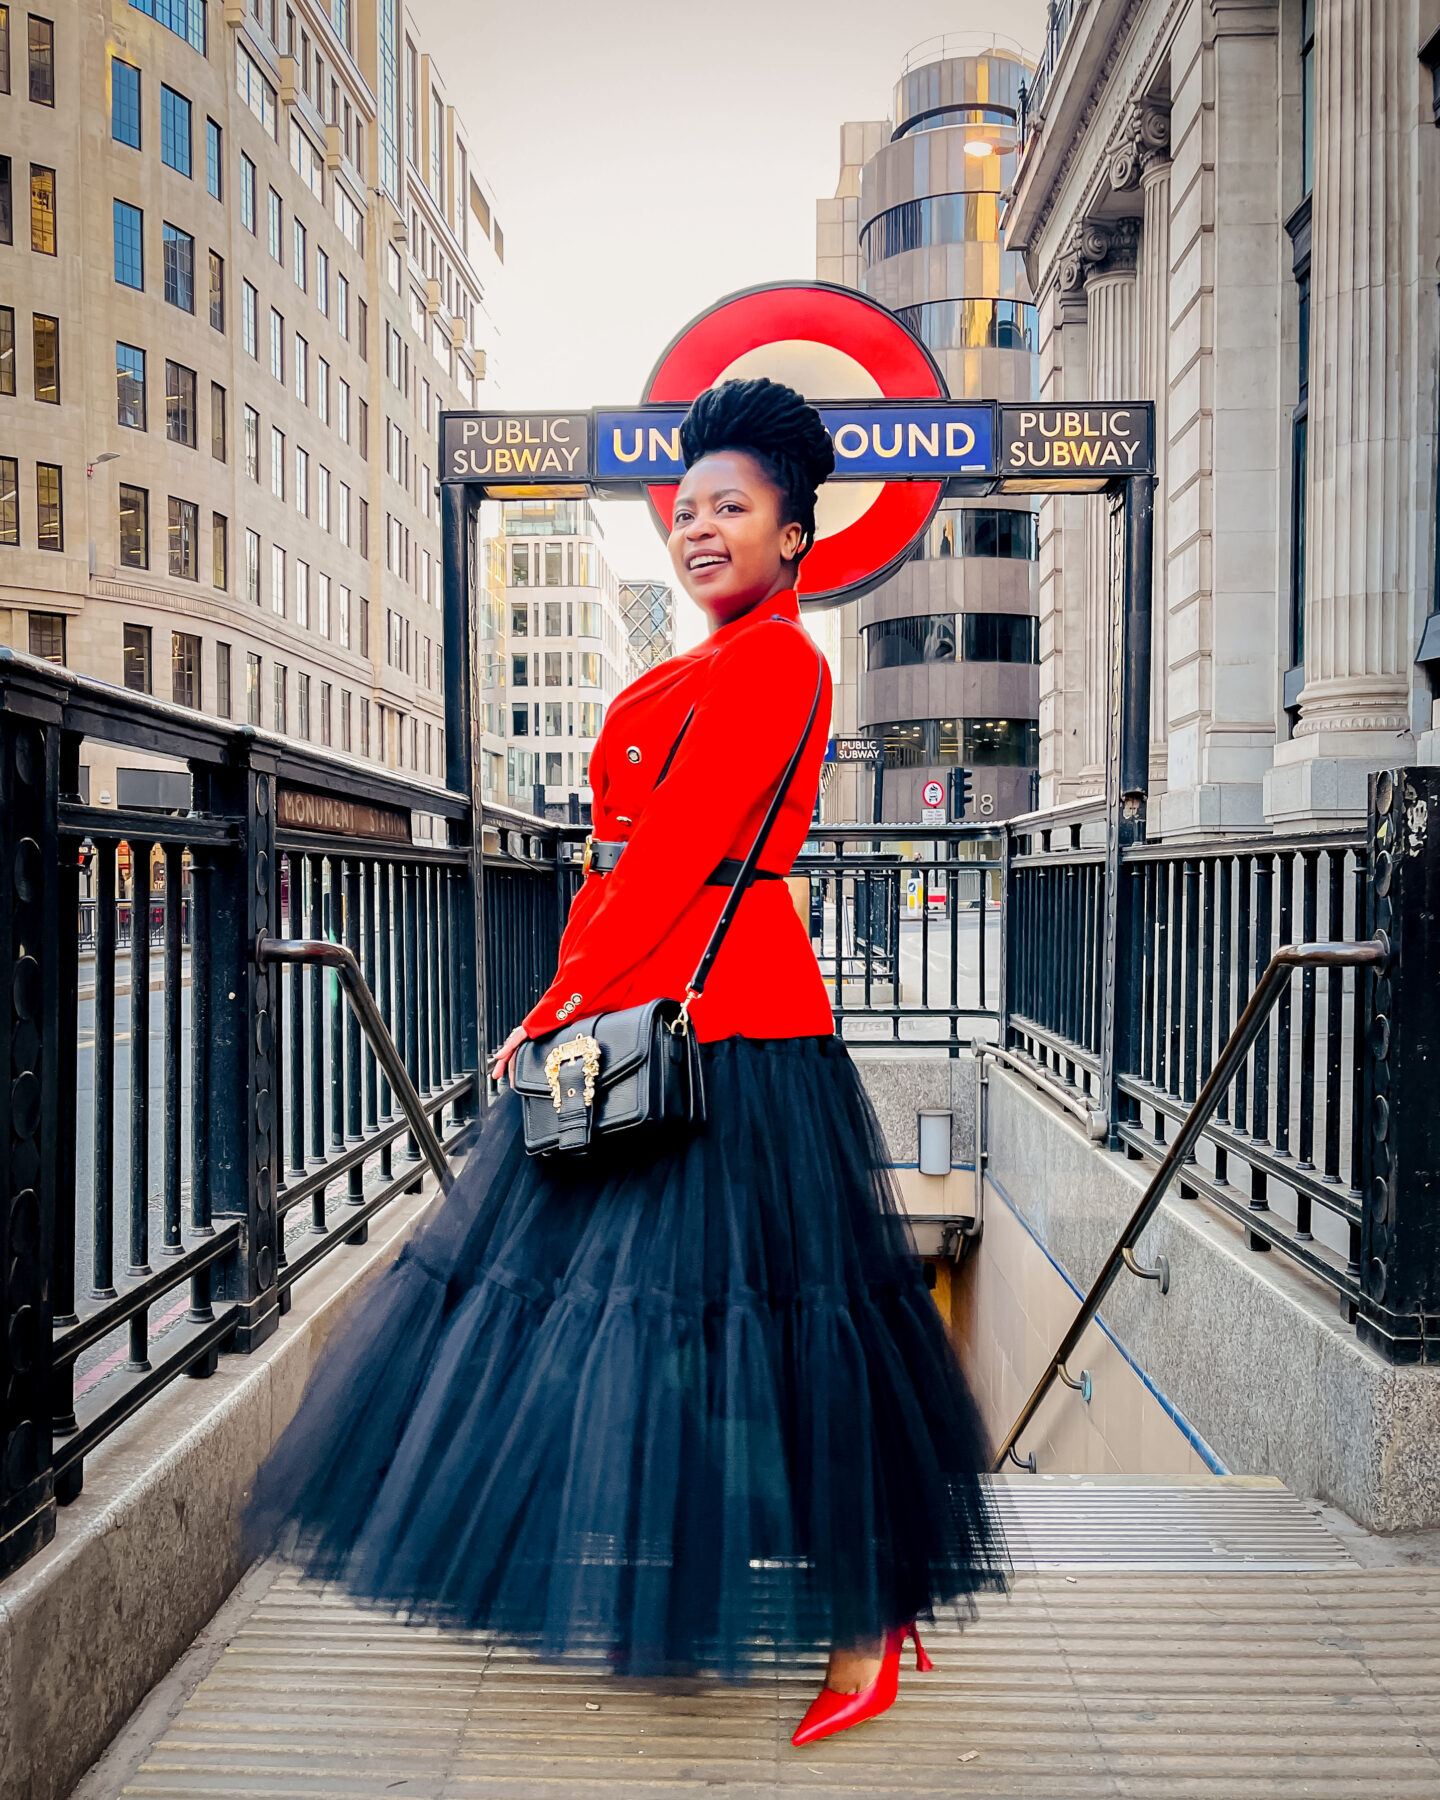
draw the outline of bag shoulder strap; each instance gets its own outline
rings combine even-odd
[[[758,860],[796,773],[816,719],[822,694],[825,665],[824,657],[816,648],[818,663],[815,690],[806,722],[776,789],[756,837],[745,859],[688,987],[687,1008],[690,999],[700,995],[744,893],[753,880]],[[771,616],[786,625],[795,623],[781,614]]]

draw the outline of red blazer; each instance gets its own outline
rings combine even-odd
[[[801,625],[794,591],[764,602],[688,651],[648,670],[612,701],[591,759],[592,831],[597,838],[626,840],[628,847],[611,873],[590,872],[574,900],[561,943],[557,976],[522,1024],[531,1038],[555,1031],[570,1019],[628,1007],[658,997],[682,998],[730,890],[704,884],[720,860],[747,854],[807,717],[819,667],[823,686],[818,714],[792,785],[759,861],[762,868],[787,872],[809,830],[830,719],[830,676],[821,653]],[[831,1005],[805,928],[783,881],[752,883],[739,907],[692,1018],[699,1040],[829,1035],[833,1029]],[[659,789],[655,780],[691,707],[694,715]]]

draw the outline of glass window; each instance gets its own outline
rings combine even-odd
[[[544,544],[544,584],[548,586],[558,586],[563,584],[563,547],[559,542]],[[559,635],[558,626],[555,632],[551,632],[547,624],[547,635]],[[549,612],[549,607],[547,603],[547,617]]]
[[[164,278],[164,297],[166,301],[190,313],[194,313],[194,237],[168,222],[162,223]]]
[[[212,586],[218,590],[224,591],[228,589],[228,522],[225,516],[218,513],[212,513]]]
[[[992,557],[1034,561],[1038,559],[1038,515],[1024,510],[976,508],[968,510],[942,512],[932,521],[914,554],[921,559],[941,559],[953,556]]]
[[[529,736],[529,729],[530,709],[528,704],[517,704],[512,706],[512,724],[511,735],[517,737]]]
[[[244,431],[244,457],[246,474],[253,481],[259,481],[259,439],[260,423],[258,411],[247,404],[244,409],[243,421]]]
[[[545,725],[545,736],[556,737],[564,735],[564,702],[547,702],[544,707]]]
[[[212,118],[206,118],[206,178],[207,192],[218,201],[223,200],[223,128]]]
[[[242,280],[242,345],[247,354],[258,360],[258,290],[247,280]]]
[[[220,718],[229,719],[231,715],[231,647],[228,643],[216,642],[216,712]]]
[[[10,5],[0,5],[0,93],[10,94],[11,90],[10,19]]]
[[[1015,663],[1038,663],[1038,619],[1026,613],[963,613],[962,656],[968,661]]]
[[[317,629],[322,636],[330,637],[332,629],[332,586],[330,577],[321,571],[316,577],[317,599]]]
[[[558,687],[562,685],[563,652],[557,651],[546,651],[544,655],[544,685],[551,687]]]
[[[37,488],[37,517],[38,547],[42,550],[61,552],[64,547],[63,514],[63,481],[61,467],[37,462],[36,480]]]
[[[144,694],[152,692],[151,675],[151,632],[149,627],[127,624],[123,628],[122,656],[124,685],[129,690]]]
[[[310,706],[311,677],[302,672],[297,678],[297,733],[300,738],[309,739],[311,735]]]
[[[907,201],[878,214],[860,233],[860,249],[868,266],[904,252],[941,244],[968,242],[999,242],[999,196],[992,192],[941,194]]]
[[[169,573],[173,576],[193,581],[198,580],[198,508],[195,503],[170,496],[168,504]]]
[[[116,343],[117,419],[120,426],[142,431],[146,430],[146,354],[143,349],[123,343]]]
[[[131,7],[147,15],[181,38],[203,56],[206,51],[206,13],[205,0],[130,0]],[[258,4],[252,3],[252,11],[258,12]]]
[[[125,567],[144,569],[149,567],[148,511],[148,493],[145,489],[121,483],[119,487],[119,524],[120,564]]]
[[[0,456],[0,545],[19,546],[18,459]]]
[[[932,350],[993,347],[1033,351],[1038,347],[1038,311],[1032,304],[1007,300],[985,299],[957,299],[932,302],[895,309],[900,320]]]
[[[271,480],[272,494],[282,501],[285,497],[285,473],[286,445],[284,433],[272,425],[271,436]]]
[[[906,617],[881,621],[864,628],[867,669],[871,670],[955,660],[955,615],[947,613]]]
[[[602,684],[602,658],[599,652],[581,651],[578,656],[579,685],[586,687],[600,688]]]
[[[0,306],[0,394],[16,395],[15,323],[14,308]]]
[[[547,751],[545,755],[545,782],[547,786],[564,785],[563,766],[563,752]]]
[[[320,685],[320,737],[323,745],[328,746],[332,745],[332,685],[323,681]]]
[[[254,235],[256,229],[256,164],[243,152],[240,158],[240,208],[242,225]]]
[[[176,632],[172,634],[172,699],[175,704],[197,710],[201,707],[200,676],[201,641],[197,635]]]
[[[338,484],[337,520],[338,534],[341,544],[348,546],[351,541],[351,491],[349,485],[343,482]]]
[[[247,527],[245,534],[245,596],[248,602],[257,607],[261,604],[260,580],[261,541],[257,531]]]
[[[171,88],[161,84],[161,162],[189,179],[192,174],[191,102]]]
[[[295,502],[297,510],[304,515],[309,516],[309,456],[306,450],[297,445],[295,449]]]
[[[548,637],[559,637],[563,635],[562,622],[562,603],[557,601],[547,601],[544,605],[544,635]],[[547,546],[547,550],[551,548],[560,548],[557,546]]]
[[[212,249],[208,257],[209,279],[209,322],[213,328],[223,333],[225,329],[224,276],[224,262],[222,257]]]
[[[30,654],[41,658],[46,662],[63,664],[65,660],[65,613],[31,612],[30,617]]]
[[[38,401],[58,405],[61,399],[59,322],[57,318],[36,314],[33,318],[33,340],[35,396]]]
[[[247,723],[259,727],[261,723],[260,699],[261,693],[262,669],[261,658],[253,653],[247,653]]]
[[[111,134],[114,141],[139,149],[141,145],[140,69],[112,56],[111,63]]]
[[[322,314],[329,315],[330,263],[327,253],[317,247],[315,254],[315,270],[316,278],[315,295],[317,307]]]
[[[211,382],[211,450],[213,459],[222,462],[227,461],[226,390],[218,384]]]
[[[55,174],[54,169],[31,164],[31,216],[32,250],[38,253],[56,255],[56,211]]]
[[[13,166],[11,156],[0,156],[0,243],[13,244]]]
[[[897,721],[868,728],[866,734],[882,741],[886,769],[902,769],[932,766],[1033,767],[1038,763],[1038,723],[1032,719],[941,719]]]
[[[330,421],[329,393],[330,389],[330,367],[325,357],[318,357],[316,366],[315,399],[317,415],[321,422],[328,425]]]
[[[166,364],[166,435],[169,440],[194,448],[197,441],[197,400],[195,371],[168,360]]]
[[[337,384],[337,403],[336,428],[343,441],[350,443],[350,386],[342,377]]]
[[[34,103],[53,107],[55,102],[54,27],[51,21],[31,14],[28,19],[29,65],[29,98]]]
[[[339,641],[342,647],[349,648],[351,644],[351,603],[352,597],[350,588],[342,584],[337,589],[337,617]]]
[[[297,331],[293,341],[294,381],[295,397],[303,404],[309,404],[309,372],[308,341]]]
[[[514,543],[511,547],[511,559],[510,586],[528,586],[530,582],[530,546],[525,543]],[[517,609],[523,614],[524,609]]]
[[[286,553],[279,545],[272,545],[272,612],[284,616],[286,612]]]
[[[269,252],[272,258],[283,265],[283,204],[279,194],[272,187],[268,192],[268,208],[267,212]]]
[[[276,92],[242,42],[236,42],[236,85],[241,98],[273,139],[277,137]]]
[[[116,198],[113,203],[114,278],[117,283],[139,290],[143,289],[143,247],[142,236],[143,216],[140,209]]]
[[[295,567],[295,618],[297,625],[308,629],[310,620],[310,567],[304,560],[297,559]]]
[[[272,375],[277,381],[284,382],[284,319],[273,307],[270,313],[270,362]]]
[[[295,284],[303,291],[307,291],[308,281],[308,268],[307,235],[304,225],[297,219],[292,219],[292,273]]]
[[[327,532],[331,529],[330,510],[331,480],[330,471],[323,465],[317,465],[316,476],[316,520],[319,528]]]
[[[285,664],[275,663],[273,670],[273,728],[277,733],[284,734],[288,732],[288,670]]]
[[[337,330],[342,337],[348,339],[349,335],[349,301],[350,287],[347,278],[342,274],[337,276],[336,289],[336,309],[335,318]]]
[[[529,659],[527,654],[513,654],[512,659],[512,686],[517,688],[528,686],[528,669]]]

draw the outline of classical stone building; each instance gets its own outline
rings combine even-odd
[[[0,642],[214,716],[261,726],[444,782],[440,525],[432,445],[441,408],[472,404],[491,373],[503,239],[438,69],[398,0],[74,0],[39,13],[0,7]],[[185,805],[186,778],[99,744],[86,746],[84,780],[94,803]]]
[[[1436,570],[1437,254],[1440,250],[1440,0],[1061,0],[1024,103],[1022,155],[1005,215],[1006,245],[1023,253],[1038,307],[1042,403],[1153,399],[1157,423],[1150,830],[1165,835],[1265,827],[1321,828],[1363,812],[1368,770],[1435,756],[1440,640]],[[1061,803],[1101,791],[1107,632],[1100,500],[1048,498],[1041,509],[1040,802]]]
[[[841,128],[841,174],[835,195],[817,205],[817,277],[861,290],[895,312],[929,348],[953,397],[1029,401],[1035,392],[1036,317],[1025,271],[1001,229],[1001,196],[1016,176],[1018,100],[1029,66],[1010,49],[943,38],[912,54],[894,90],[893,122],[851,122]],[[882,816],[889,821],[920,820],[923,784],[960,767],[971,771],[975,816],[996,820],[1029,810],[1037,746],[1037,521],[1026,496],[945,502],[905,567],[873,592],[812,624],[836,672],[835,732],[878,738],[884,754]],[[826,785],[822,812],[828,820],[870,817],[875,795],[872,771],[839,764]]]

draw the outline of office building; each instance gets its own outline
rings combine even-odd
[[[1006,242],[1023,254],[1039,307],[1042,405],[1136,397],[1154,402],[1157,430],[1149,832],[1154,835],[1335,827],[1361,819],[1371,770],[1440,757],[1440,586],[1436,577],[1437,249],[1440,233],[1440,9],[1432,0],[1363,5],[1150,0],[1132,7],[1058,8],[1028,98]],[[1062,803],[1102,791],[1108,639],[1105,562],[1095,554],[1100,500],[1052,499],[1042,504],[1041,802]]]
[[[490,381],[503,236],[435,62],[397,0],[94,0],[38,13],[0,6],[0,642],[218,718],[253,724],[438,783],[444,778],[440,530],[433,442],[440,409],[472,404]],[[186,780],[142,756],[86,745],[83,783],[96,804],[185,805]]]
[[[497,532],[481,538],[488,568],[498,563],[506,594],[498,621],[490,605],[482,605],[480,642],[483,798],[531,811],[543,790],[543,804],[561,816],[575,794],[577,806],[589,805],[589,759],[610,701],[639,670],[621,603],[620,586],[602,554],[603,533],[588,503],[579,499],[501,502]]]
[[[1001,229],[1002,197],[1015,177],[1019,95],[1028,70],[1017,49],[943,38],[913,52],[894,90],[893,120],[849,123],[841,129],[842,166],[836,194],[817,207],[817,277],[862,290],[895,312],[928,347],[954,398],[1018,401],[1034,397],[1036,324],[1026,273]],[[1029,500],[1019,497],[945,501],[906,566],[874,591],[813,625],[836,674],[835,734],[879,739],[883,756],[882,818],[919,821],[923,783],[962,767],[971,770],[974,818],[1000,819],[1025,811],[1032,804],[1038,717],[1037,532]],[[825,785],[825,819],[871,818],[875,785],[869,768],[841,765]]]
[[[647,581],[622,581],[619,585],[620,605],[637,669],[647,668],[675,654],[675,604],[673,591],[667,584]]]

